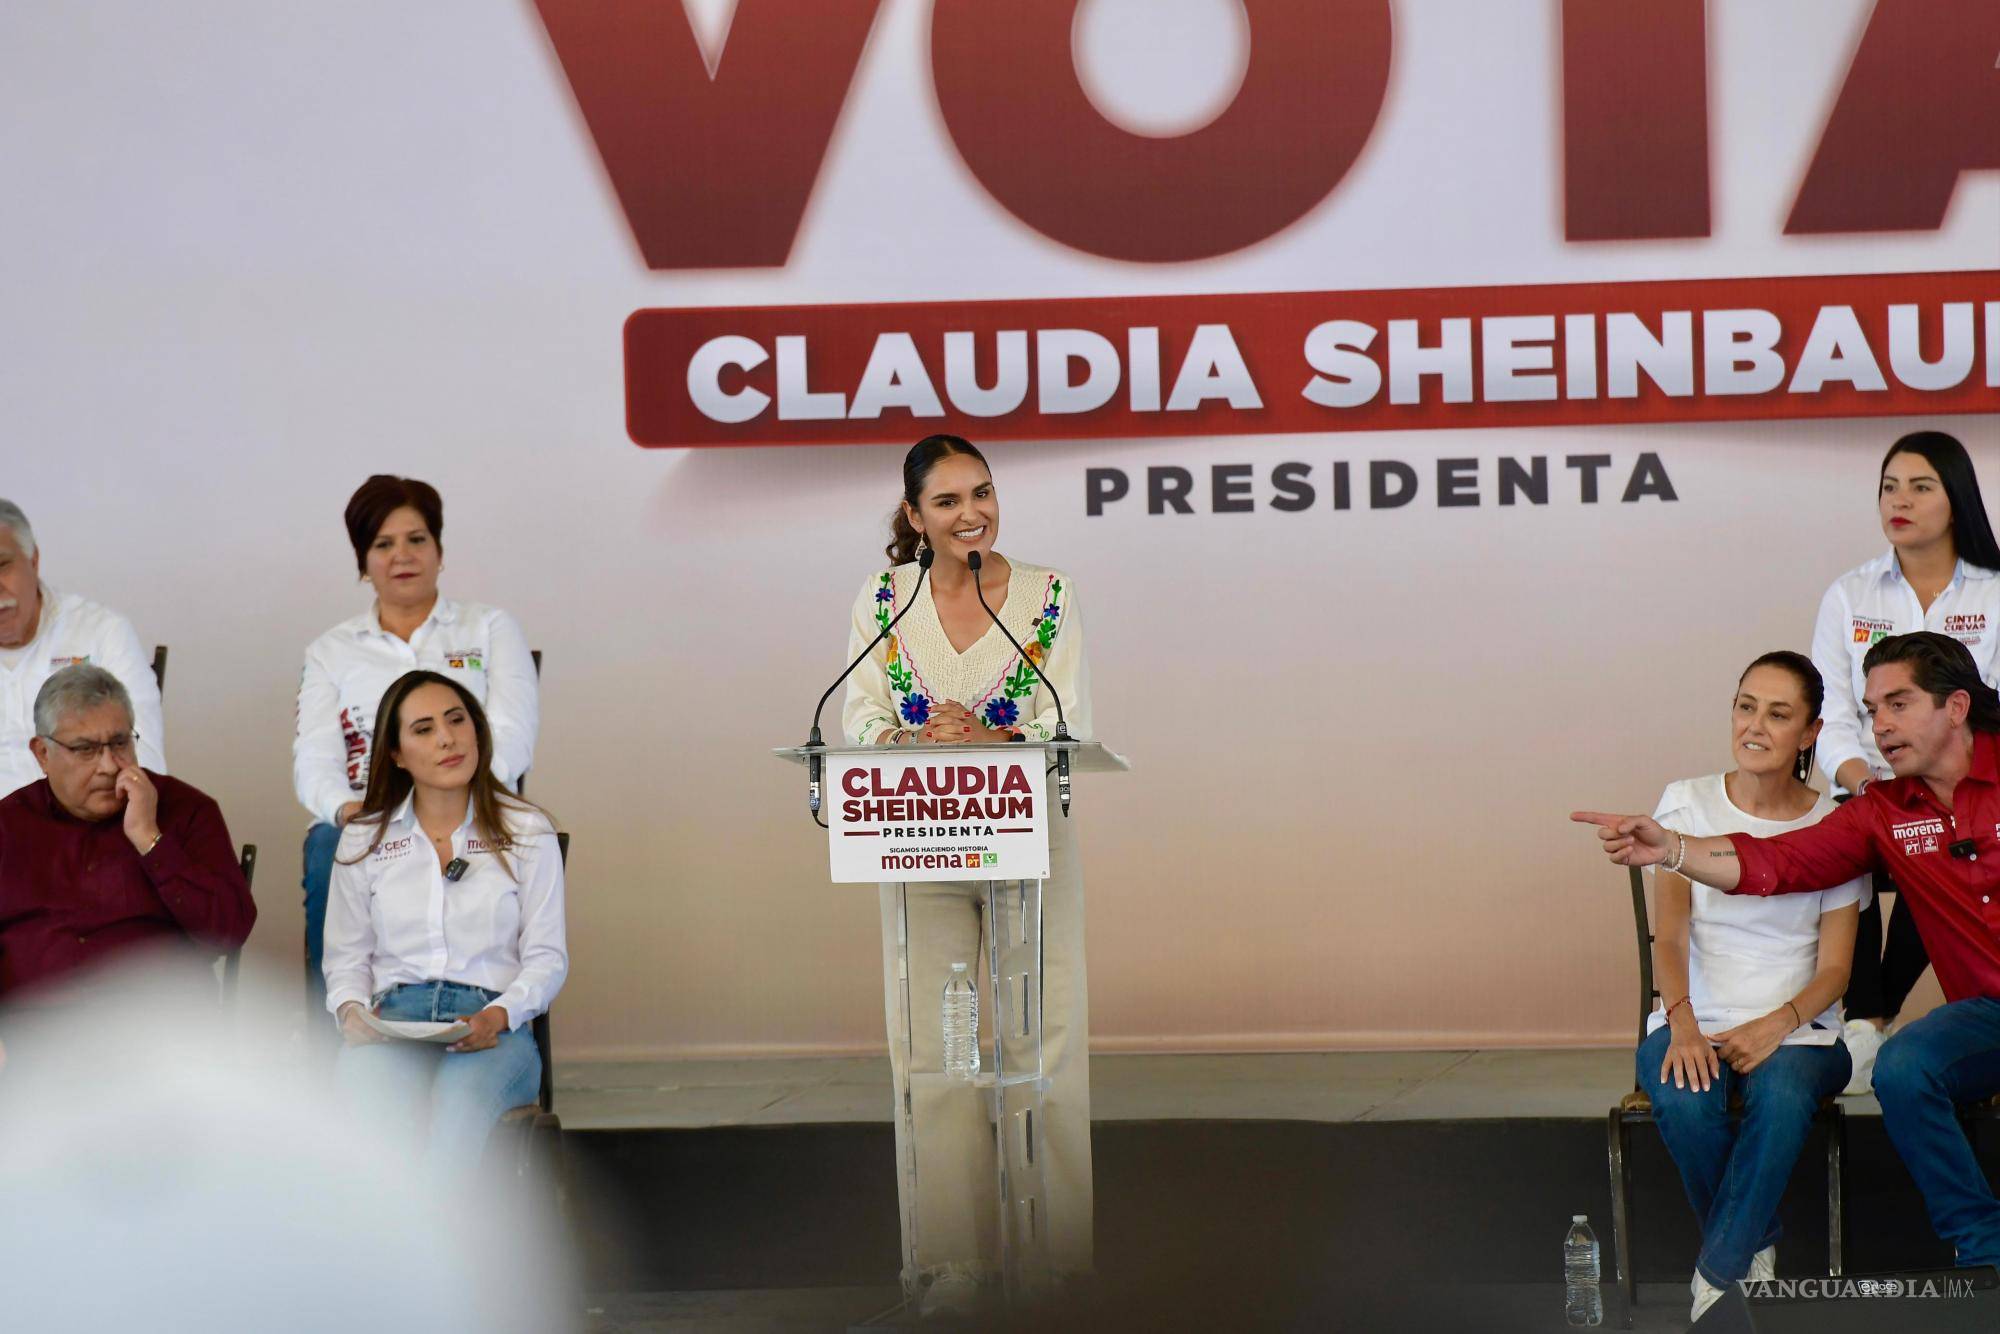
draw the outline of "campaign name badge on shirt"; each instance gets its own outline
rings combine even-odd
[[[1975,643],[1982,638],[1987,628],[1987,618],[1984,612],[1956,613],[1944,617],[1941,628],[1944,634],[1967,643]]]
[[[483,670],[483,650],[479,649],[449,651],[446,656],[448,667],[456,669]]]
[[[378,861],[388,861],[402,858],[410,853],[414,845],[414,834],[395,839],[386,839],[375,849],[374,858]]]
[[[1904,854],[1910,856],[1937,852],[1944,832],[1943,821],[1934,818],[1893,824],[1891,828],[1891,837],[1901,843]]]
[[[71,656],[52,656],[49,661],[50,671],[57,671],[69,666],[88,664],[90,659],[88,654]]]
[[[1853,643],[1871,645],[1893,633],[1893,622],[1885,619],[1858,616],[1853,618]]]

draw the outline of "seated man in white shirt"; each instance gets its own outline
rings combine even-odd
[[[0,797],[42,778],[28,744],[35,733],[32,705],[45,680],[63,667],[84,662],[107,669],[130,695],[139,766],[156,773],[166,773],[161,698],[151,665],[130,622],[117,613],[74,593],[59,593],[40,581],[40,553],[28,518],[15,503],[0,498]]]

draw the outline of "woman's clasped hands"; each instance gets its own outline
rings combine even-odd
[[[914,743],[939,744],[1004,743],[1010,740],[1008,734],[991,729],[966,707],[954,701],[945,700],[934,703],[924,723],[909,734],[907,740]]]
[[[1691,1019],[1673,1024],[1671,1040],[1660,1071],[1660,1082],[1664,1084],[1671,1077],[1677,1088],[1695,1088],[1705,1092],[1719,1076],[1721,1063],[1727,1063],[1738,1076],[1748,1075],[1774,1053],[1793,1028],[1789,1009],[1783,1009],[1714,1034],[1703,1034]]]

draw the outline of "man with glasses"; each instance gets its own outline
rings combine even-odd
[[[44,777],[0,800],[0,1003],[135,946],[180,946],[204,962],[243,945],[257,914],[217,803],[185,782],[142,768],[130,697],[118,678],[99,666],[80,664],[59,669],[41,686],[33,705],[34,736],[27,747]]]
[[[150,662],[130,622],[118,613],[73,593],[59,593],[39,580],[39,549],[25,514],[13,502],[0,498],[0,797],[40,777],[29,751],[32,700],[51,673],[76,662],[105,667],[123,683],[135,705],[140,763],[156,773],[166,773],[160,692]]]

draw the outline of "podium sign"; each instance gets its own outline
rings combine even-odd
[[[928,753],[884,746],[866,754],[832,754],[827,757],[826,804],[832,880],[837,883],[1045,879],[1049,874],[1047,756],[1041,748],[1016,746]]]

